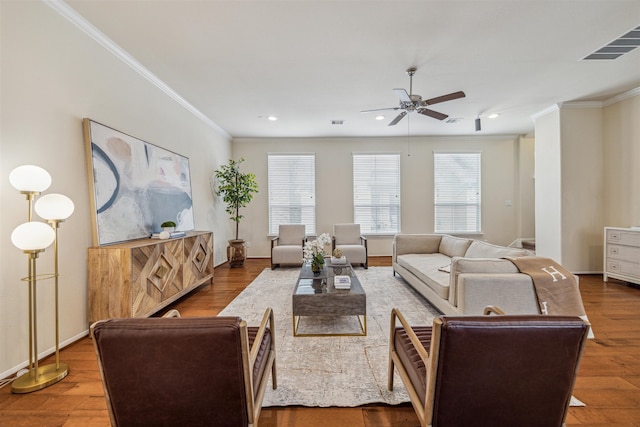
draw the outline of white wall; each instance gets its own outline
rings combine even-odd
[[[535,139],[531,137],[521,137],[519,142],[518,159],[517,163],[519,167],[517,175],[520,177],[519,186],[518,208],[519,210],[519,235],[524,238],[535,238],[535,201]]]
[[[536,204],[536,246],[538,255],[549,257],[561,263],[569,270],[576,273],[602,272],[603,230],[604,226],[628,227],[640,224],[640,124],[640,87],[602,103],[566,103],[542,113],[535,118]]]
[[[630,97],[623,97],[618,101],[610,103],[604,107],[603,153],[605,182],[604,201],[604,221],[606,226],[616,226],[621,227],[640,226],[640,87],[630,93]]]
[[[535,149],[535,214],[536,254],[551,258],[562,264],[562,226],[561,222],[562,212],[561,196],[562,184],[561,177],[560,114],[558,108],[553,108],[536,118],[535,123],[536,140]]]
[[[602,109],[598,103],[570,103],[562,105],[561,111],[562,205],[562,257],[563,265],[575,272],[585,273],[602,271],[602,258],[603,243],[602,236],[604,224],[603,219],[603,185],[604,181],[602,155]]]
[[[507,245],[522,235],[521,224],[533,224],[533,210],[522,211],[518,208],[520,201],[528,206],[532,205],[533,193],[530,188],[522,193],[519,189],[519,171],[523,169],[530,179],[533,168],[533,150],[520,150],[520,138],[505,136],[480,136],[475,137],[412,137],[408,145],[407,138],[334,138],[322,139],[294,138],[284,139],[254,138],[233,140],[233,157],[237,159],[244,157],[243,170],[255,173],[261,190],[243,213],[248,219],[240,224],[240,236],[251,243],[248,253],[249,257],[270,257],[270,246],[268,232],[268,196],[267,153],[274,152],[316,153],[316,211],[317,233],[332,232],[333,223],[353,222],[352,185],[352,152],[401,152],[401,228],[404,233],[433,233],[433,150],[478,150],[482,152],[482,221],[483,235],[475,237],[497,244]],[[368,242],[370,255],[390,255],[392,236],[370,237]],[[512,206],[505,206],[508,199]],[[528,228],[525,233],[534,231]]]
[[[224,248],[230,228],[223,209],[214,205],[209,183],[210,174],[231,156],[230,139],[197,118],[42,2],[1,1],[0,6],[1,73],[0,188],[1,200],[0,219],[0,377],[4,377],[25,365],[28,357],[27,287],[20,279],[27,275],[27,257],[10,243],[10,234],[16,226],[27,220],[27,201],[7,182],[10,171],[22,164],[36,164],[48,170],[54,180],[47,193],[64,193],[74,200],[76,211],[60,228],[60,343],[72,341],[87,332],[87,248],[92,244],[90,208],[81,119],[87,117],[190,158],[190,164],[196,229],[214,231],[216,242],[215,263],[219,264],[226,259]],[[39,351],[48,352],[54,345],[52,281],[40,281],[38,285]],[[48,249],[38,260],[38,272],[52,272],[52,250]]]

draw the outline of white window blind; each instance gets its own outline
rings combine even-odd
[[[305,224],[306,234],[314,235],[316,227],[315,214],[315,154],[268,154],[269,219],[269,233],[277,236],[279,224]]]
[[[354,222],[360,224],[362,234],[385,234],[398,233],[400,229],[400,154],[361,154],[353,153],[353,160]]]
[[[434,229],[436,233],[477,233],[481,231],[481,152],[434,152],[434,195],[435,217]]]

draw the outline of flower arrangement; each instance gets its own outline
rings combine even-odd
[[[304,246],[303,250],[303,254],[305,261],[309,262],[310,261],[312,265],[311,266],[313,271],[319,271],[324,263],[324,247],[331,243],[331,239],[328,233],[322,233],[319,237],[312,241],[307,241]]]

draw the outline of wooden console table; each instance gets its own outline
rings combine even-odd
[[[89,325],[100,319],[130,317],[148,317],[200,285],[208,282],[213,284],[213,233],[194,231],[183,237],[165,240],[155,239],[142,239],[108,246],[92,247],[88,249],[88,315]]]

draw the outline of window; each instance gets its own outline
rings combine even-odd
[[[480,192],[481,168],[481,152],[434,152],[434,197],[435,219],[434,229],[436,233],[479,233],[481,229],[481,196]]]
[[[353,153],[353,160],[354,222],[360,224],[362,234],[394,234],[400,232],[400,154],[359,154]]]
[[[269,220],[269,233],[277,236],[279,224],[305,224],[307,234],[314,235],[316,226],[315,217],[315,154],[268,154],[268,161]]]

